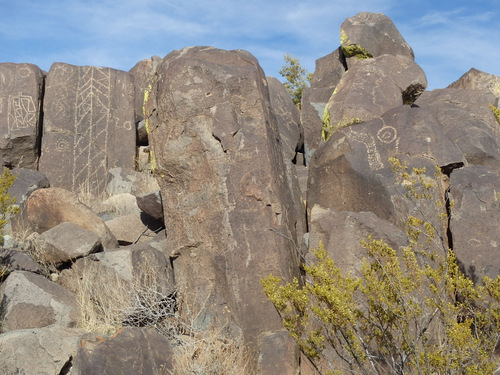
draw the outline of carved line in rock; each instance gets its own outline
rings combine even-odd
[[[36,126],[36,107],[32,96],[26,95],[18,94],[20,95],[13,95],[9,96],[8,103],[8,125],[9,131],[14,131],[19,129],[23,129]]]
[[[80,188],[82,184],[92,187],[97,185],[100,179],[106,172],[106,160],[108,148],[108,130],[110,117],[111,75],[109,69],[97,67],[83,67],[79,72],[77,91],[73,143],[73,160],[72,187],[74,191]]]
[[[363,133],[358,133],[350,129],[347,133],[348,139],[354,141],[364,144],[367,151],[367,157],[369,165],[372,170],[379,170],[384,168],[384,164],[380,152],[377,147],[376,140],[386,145],[394,143],[396,151],[398,149],[399,139],[396,129],[391,126],[383,125],[376,134],[376,139],[374,136]]]

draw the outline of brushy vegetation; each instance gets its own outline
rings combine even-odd
[[[494,115],[496,119],[500,126],[500,108],[497,107],[490,103],[489,106]]]
[[[394,249],[383,241],[370,237],[361,242],[367,256],[363,259],[360,273],[345,272],[329,256],[321,244],[314,251],[316,263],[304,266],[306,276],[303,282],[296,279],[285,283],[278,277],[271,275],[262,280],[264,290],[280,314],[284,325],[299,347],[321,374],[476,374],[492,374],[498,367],[499,359],[496,353],[500,338],[500,276],[495,279],[483,278],[481,285],[476,285],[462,273],[453,251],[447,248],[435,227],[429,221],[410,216],[405,224],[409,244],[401,249]],[[436,184],[425,175],[425,168],[408,171],[405,164],[392,158],[393,167],[402,186],[406,187],[408,197],[422,203],[431,203],[440,212],[445,207],[433,201]]]
[[[301,66],[299,59],[287,53],[284,57],[285,61],[285,65],[283,65],[279,72],[287,80],[284,84],[290,94],[295,105],[300,108],[302,97],[302,93],[304,88],[308,87],[308,82],[311,78],[311,74],[308,74],[306,69]]]
[[[19,207],[16,204],[16,198],[10,196],[9,191],[10,188],[15,181],[16,177],[9,169],[5,168],[0,176],[0,232],[2,235],[0,238],[3,244],[3,229],[13,215],[14,215],[19,211]]]

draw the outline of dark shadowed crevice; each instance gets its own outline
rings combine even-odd
[[[224,147],[223,143],[219,137],[213,133],[212,134],[213,138],[220,143],[222,149],[224,153],[227,153],[227,151]]]
[[[446,189],[444,193],[445,209],[446,209],[447,221],[446,229],[447,241],[448,248],[453,251],[454,247],[453,242],[453,235],[450,227],[452,214],[451,213],[451,200],[450,195],[451,183]],[[454,169],[462,168],[465,164],[462,162],[457,162],[455,163],[451,163],[445,166],[440,167],[442,173],[448,177],[448,180],[450,180],[450,175]]]
[[[73,359],[72,356],[70,356],[62,368],[58,375],[67,375],[71,374],[72,364]]]

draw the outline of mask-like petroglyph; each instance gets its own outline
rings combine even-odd
[[[8,101],[8,121],[9,131],[13,131],[30,127],[35,127],[37,122],[37,110],[32,96],[19,94],[21,95],[10,95]]]

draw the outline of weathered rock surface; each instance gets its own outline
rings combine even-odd
[[[24,252],[12,249],[0,249],[0,269],[3,265],[5,274],[1,276],[4,278],[12,272],[18,270],[27,271],[35,273],[41,273],[41,266],[36,262],[29,255]]]
[[[361,245],[361,241],[366,239],[371,235],[373,239],[383,240],[393,248],[398,249],[407,244],[407,239],[406,234],[389,222],[378,217],[371,212],[359,212],[337,211],[323,208],[317,205],[311,208],[309,247],[311,249],[317,249],[320,242],[322,243],[329,256],[335,261],[335,264],[344,270],[360,271],[363,258],[366,257],[366,251]],[[307,260],[311,263],[317,261],[311,251],[307,255]]]
[[[158,191],[146,194],[140,195],[136,197],[137,204],[140,209],[147,214],[153,217],[154,219],[163,221],[164,217],[162,200],[161,193],[158,189]]]
[[[427,81],[424,73],[420,67],[410,58],[403,56],[383,55],[379,57],[361,60],[352,65],[343,77],[331,97],[327,105],[325,115],[328,115],[328,121],[330,128],[329,135],[341,128],[357,122],[368,121],[380,116],[390,109],[403,104],[411,104],[424,90],[427,85]]]
[[[142,60],[137,63],[129,72],[132,76],[135,89],[135,99],[134,103],[135,111],[135,123],[139,122],[144,119],[143,111],[144,99],[144,93],[148,86],[156,69],[162,60],[159,56],[152,56],[151,58]]]
[[[91,375],[95,374],[110,375],[133,375],[140,374],[147,375],[168,374],[173,370],[172,363],[173,350],[169,340],[151,329],[139,328],[124,328],[111,338],[106,338],[90,335],[81,339],[72,369],[72,375]]]
[[[16,197],[16,204],[19,205],[26,201],[33,191],[43,188],[47,188],[50,187],[50,183],[46,176],[42,173],[38,171],[32,169],[20,168],[15,168],[11,171],[16,177],[15,181],[9,189],[9,193],[12,198]]]
[[[30,197],[27,202],[27,217],[29,223],[39,234],[64,222],[71,222],[78,225],[83,228],[91,231],[98,235],[105,250],[106,249],[118,248],[118,242],[100,218],[86,206],[79,202],[75,194],[64,189],[58,188],[49,188],[35,191]]]
[[[500,273],[500,235],[499,231],[500,223],[500,206],[498,193],[500,189],[500,177],[498,172],[486,167],[474,166],[469,166],[459,169],[454,169],[450,176],[450,195],[454,203],[451,209],[450,229],[453,236],[453,249],[466,274],[477,283],[485,276],[496,278]]]
[[[112,168],[108,174],[106,188],[106,192],[109,196],[126,193],[137,195],[158,191],[160,188],[157,181],[151,174],[143,172],[134,171],[133,169],[125,168]]]
[[[58,267],[62,264],[96,252],[102,251],[101,241],[98,235],[91,231],[83,228],[76,224],[71,222],[63,222],[49,229],[38,236],[35,242],[36,251],[40,261],[46,264],[50,264]]]
[[[435,165],[442,167],[466,162],[463,154],[458,147],[451,142],[435,117],[429,111],[417,107],[401,106],[388,111],[380,118],[361,124],[354,125],[340,130],[318,149],[313,156],[309,170],[308,197],[308,208],[317,205],[339,211],[361,212],[366,211],[372,212],[382,219],[401,224],[400,218],[405,218],[416,208],[405,197],[405,187],[394,185],[395,175],[388,160],[394,157],[407,162],[410,172],[413,167],[426,167],[427,178],[434,178]]]
[[[414,59],[413,51],[403,38],[390,18],[380,13],[361,12],[354,16],[346,19],[341,26],[341,44],[344,51],[352,46],[358,46],[364,49],[373,57],[383,56],[384,54],[405,56],[411,59]],[[350,69],[350,61],[348,63]]]
[[[134,168],[136,133],[134,107],[134,88],[130,73],[107,68],[84,66],[76,66],[60,63],[53,63],[47,77],[44,101],[44,120],[41,155],[39,169],[47,175],[52,186],[64,188],[73,192],[82,191],[90,192],[98,196],[104,191],[108,170],[117,167]]]
[[[5,281],[1,284],[0,291],[0,326],[1,332],[6,332],[29,328],[39,328],[56,324],[62,327],[75,327],[78,318],[79,308],[75,295],[66,289],[40,275],[24,271],[16,271],[11,273]]]
[[[298,243],[294,227],[297,219],[292,216],[294,202],[290,198],[276,119],[271,113],[266,80],[255,58],[245,51],[226,51],[202,47],[195,47],[173,52],[167,56],[157,70],[157,79],[153,81],[151,95],[146,107],[150,129],[150,141],[157,164],[156,173],[162,192],[167,234],[167,251],[173,256],[176,281],[188,304],[181,307],[181,314],[189,314],[188,305],[195,316],[194,325],[201,329],[225,319],[236,335],[240,329],[246,342],[250,344],[255,360],[264,365],[275,353],[263,351],[264,335],[268,341],[270,335],[281,335],[282,326],[276,313],[261,291],[260,278],[271,273],[289,277],[297,265],[294,245],[287,237]],[[293,350],[282,354],[290,364],[295,362]],[[276,373],[276,369],[266,368],[258,369],[259,374]],[[286,369],[278,369],[278,373],[286,373]]]
[[[271,107],[277,119],[278,126],[284,158],[286,160],[291,161],[296,158],[296,153],[303,147],[303,133],[300,121],[299,111],[291,99],[287,89],[283,85],[280,81],[273,77],[266,77],[268,83]]]
[[[449,88],[426,92],[416,101],[417,105],[430,111],[440,124],[452,142],[457,145],[463,153],[468,163],[476,165],[489,166],[500,172],[500,139],[498,135],[499,126],[489,106],[490,103],[495,104],[497,98],[486,90],[462,90]]]
[[[498,98],[500,98],[500,76],[492,75],[474,68],[472,68],[462,76],[456,81],[449,85],[448,88],[462,89],[473,90],[487,90],[489,91]]]
[[[77,353],[79,340],[83,333],[79,330],[54,326],[35,329],[27,329],[8,332],[0,335],[0,373],[5,374],[42,375],[68,374],[71,368],[73,359]]]
[[[44,78],[41,70],[33,64],[0,63],[0,159],[3,166],[37,169],[38,162],[39,144],[38,139],[41,125],[40,118],[43,82]]]

